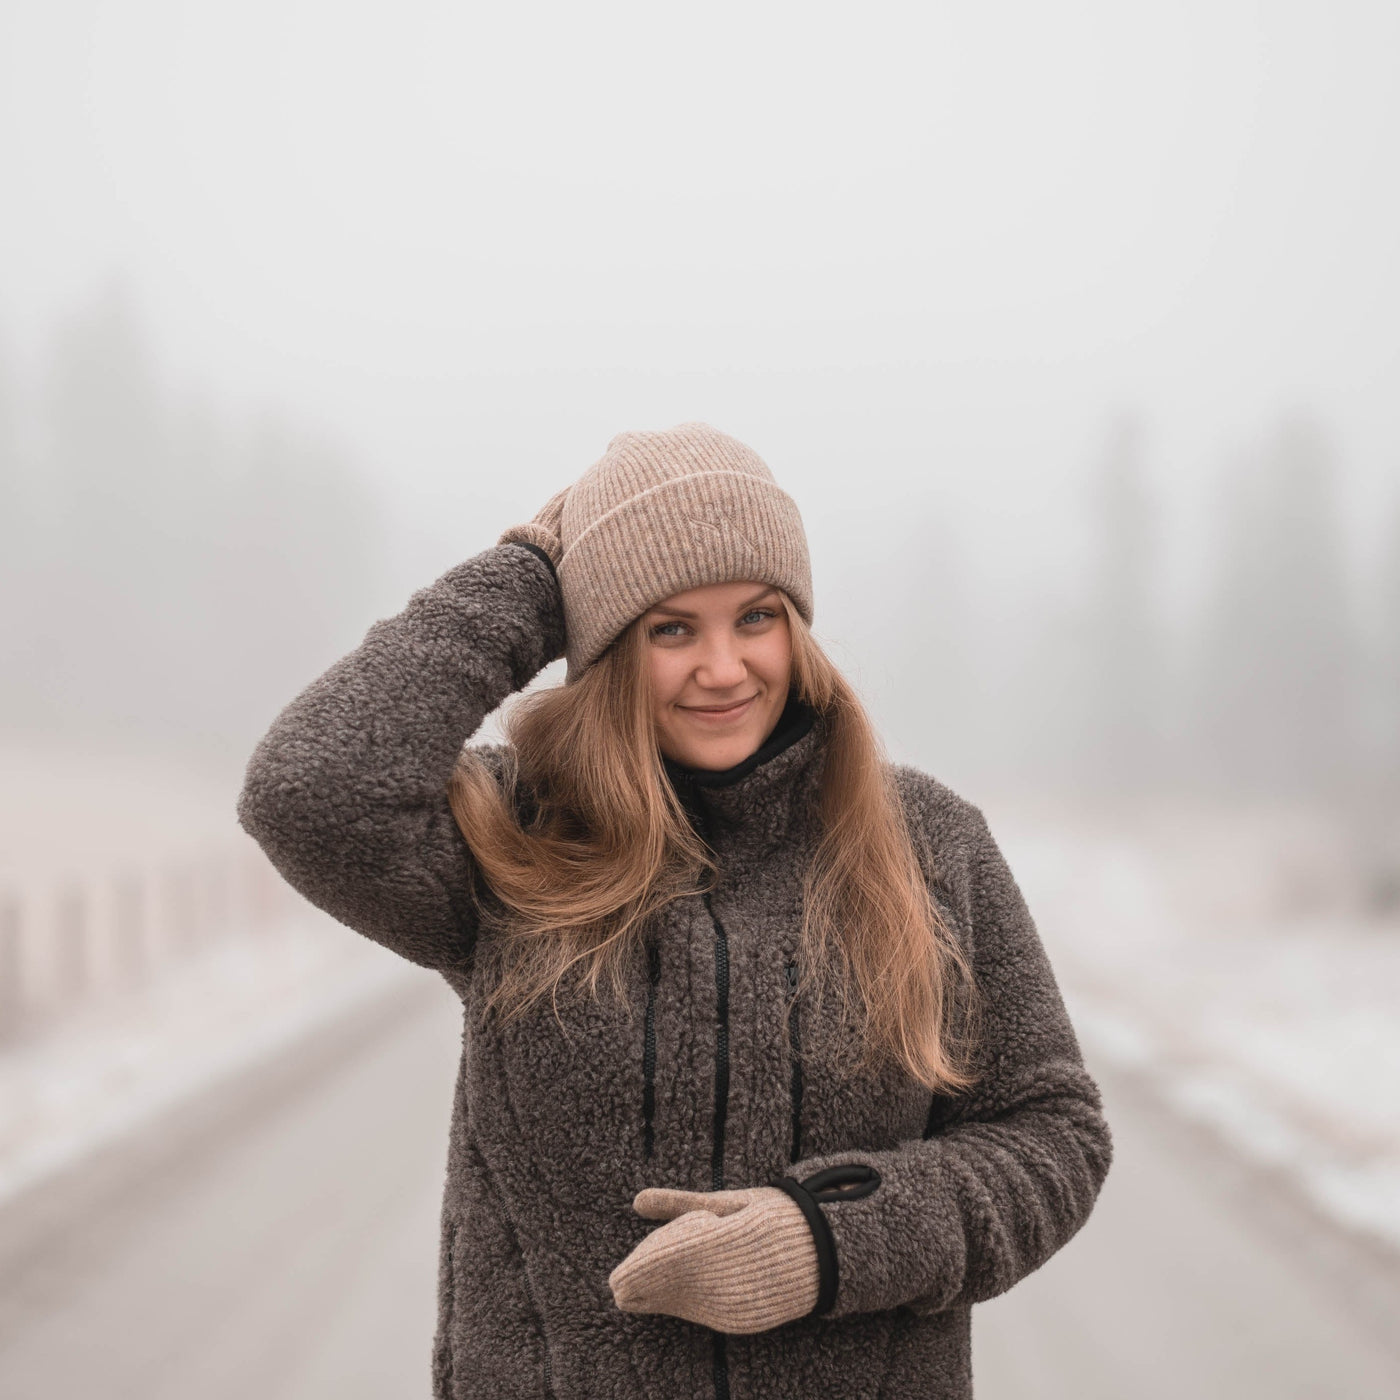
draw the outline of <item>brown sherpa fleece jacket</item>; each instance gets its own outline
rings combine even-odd
[[[480,1012],[500,960],[500,914],[451,815],[444,791],[461,745],[500,703],[564,650],[561,599],[548,562],[512,543],[480,552],[422,591],[285,708],[252,756],[238,810],[242,822],[294,887],[342,922],[446,978],[464,1001],[464,1036],[447,1159],[433,1379],[434,1396],[702,1400],[926,1400],[970,1397],[970,1309],[1038,1268],[1085,1223],[1111,1162],[1110,1134],[1030,913],[979,810],[931,777],[901,765],[893,771],[918,853],[944,916],[969,953],[986,1003],[982,1084],[967,1097],[934,1097],[900,1069],[854,1072],[855,1048],[832,996],[819,1019],[804,997],[797,958],[802,873],[813,851],[815,800],[825,745],[822,722],[788,723],[763,750],[715,783],[702,777],[686,795],[719,861],[718,887],[666,908],[630,981],[630,1004],[560,997],[561,1027],[548,1003],[506,1026]],[[609,1290],[609,1274],[655,1226],[632,1210],[635,1193],[650,1186],[702,1191],[769,1185],[782,1176],[811,1186],[828,1309],[748,1336],[724,1336],[674,1316],[621,1311]],[[499,774],[503,749],[485,749]]]

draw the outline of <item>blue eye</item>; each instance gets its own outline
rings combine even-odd
[[[750,619],[757,618],[761,619],[766,618],[773,618],[776,614],[771,610],[758,608],[752,610],[741,619],[741,623],[747,623]]]

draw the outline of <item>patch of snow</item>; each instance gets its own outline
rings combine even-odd
[[[0,1125],[0,1204],[117,1139],[138,1132],[172,1108],[285,1051],[320,1026],[373,1002],[417,971],[312,910],[254,937],[224,941],[182,964],[173,965],[140,994],[93,1007],[54,1026],[49,1033],[0,1053],[0,1099],[6,1106]]]
[[[1144,1077],[1176,1112],[1208,1126],[1243,1156],[1284,1172],[1333,1220],[1400,1247],[1400,920],[1366,913],[1343,896],[1344,824],[1316,812],[1157,807],[1134,813],[1037,813],[1013,807],[992,825],[1036,920],[1087,1055]]]
[[[1312,1198],[1336,1217],[1354,1228],[1380,1238],[1400,1249],[1400,1164],[1379,1164],[1369,1167],[1349,1166],[1332,1163],[1307,1168],[1304,1173],[1304,1182]]]

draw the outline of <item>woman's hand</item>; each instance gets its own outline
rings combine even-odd
[[[816,1247],[808,1223],[796,1201],[775,1186],[704,1193],[661,1188],[646,1188],[636,1195],[633,1208],[644,1218],[671,1222],[649,1235],[614,1270],[608,1280],[619,1308],[628,1312],[670,1314],[720,1331],[735,1334],[760,1332],[809,1314],[817,1303],[819,1275]]]
[[[529,522],[509,527],[497,540],[497,544],[516,543],[527,543],[544,550],[557,568],[562,557],[563,549],[560,537],[560,524],[564,502],[572,487],[567,487],[554,495]]]

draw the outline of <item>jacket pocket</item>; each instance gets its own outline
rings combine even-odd
[[[540,1363],[545,1396],[553,1400],[552,1363],[544,1315],[515,1226],[508,1213],[489,1169],[481,1157],[485,1183],[493,1197],[513,1252],[520,1261],[520,1277],[530,1308],[537,1322],[539,1331]]]
[[[434,1400],[458,1400],[479,1395],[555,1395],[549,1337],[532,1267],[541,1268],[541,1261],[528,1259],[497,1182],[475,1143],[467,1144],[465,1168],[452,1208],[455,1225],[445,1276],[451,1284],[440,1305],[439,1346],[434,1368],[435,1383],[444,1387]]]
[[[800,1003],[797,995],[799,979],[797,961],[789,958],[784,965],[790,1058],[791,1139],[790,1160],[796,1163],[802,1155],[803,1070],[801,1040]]]

